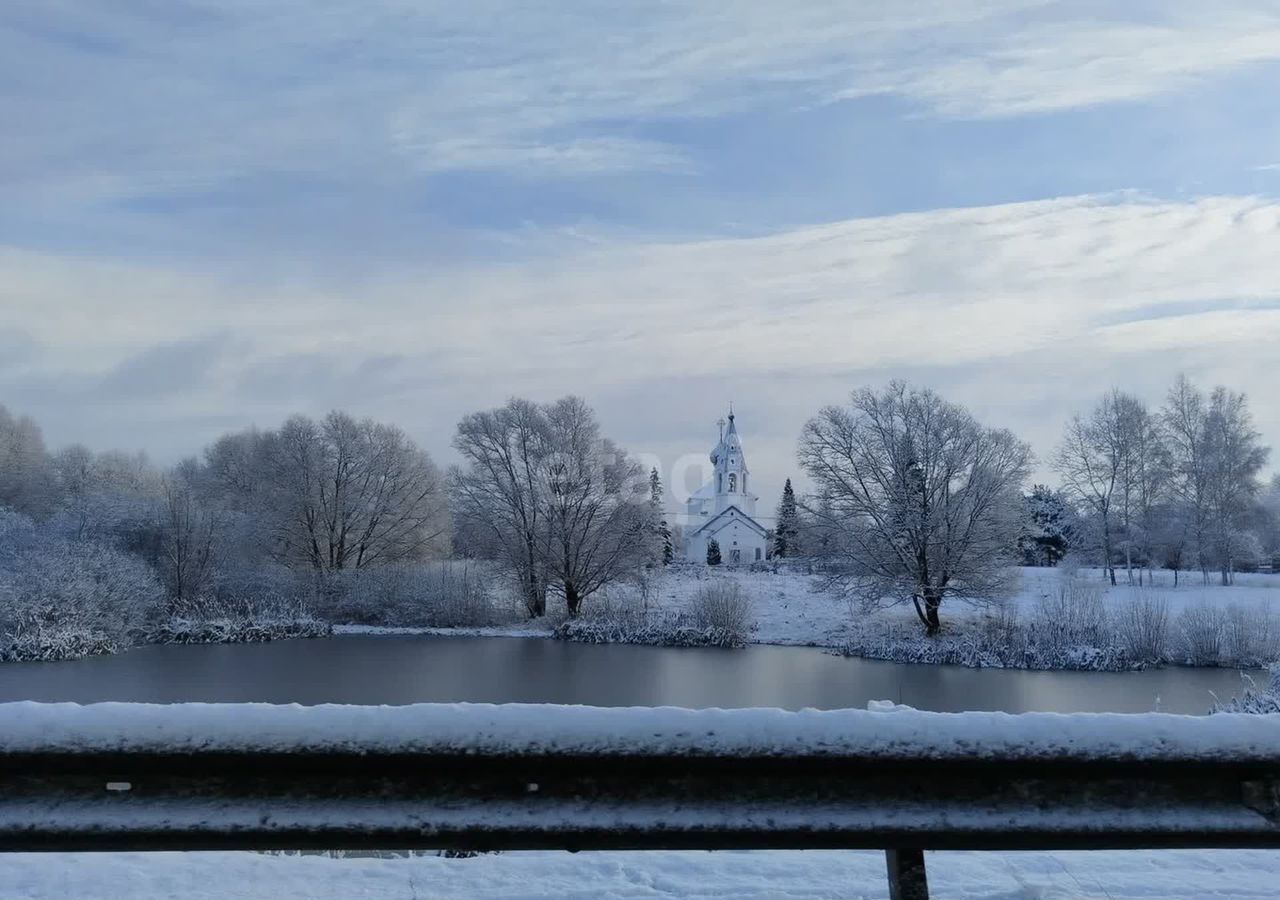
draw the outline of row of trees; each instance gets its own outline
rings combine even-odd
[[[38,524],[43,532],[144,560],[163,583],[171,612],[182,612],[218,599],[264,591],[281,572],[310,578],[318,591],[339,575],[456,553],[500,559],[512,572],[531,615],[544,615],[549,591],[563,597],[570,615],[576,615],[584,598],[642,565],[672,561],[672,537],[662,512],[662,486],[657,471],[647,474],[620,448],[602,435],[592,410],[580,398],[568,397],[546,405],[515,399],[498,409],[473,414],[460,421],[454,441],[464,463],[446,474],[397,427],[334,412],[320,420],[295,415],[275,430],[250,429],[221,436],[200,455],[163,472],[141,455],[95,454],[78,445],[50,454],[34,421],[0,410],[0,505]]]
[[[1268,458],[1269,449],[1261,444],[1244,395],[1219,387],[1206,394],[1184,377],[1177,378],[1160,409],[1152,409],[1135,396],[1116,389],[1106,393],[1088,413],[1074,416],[1052,460],[1066,497],[1082,514],[1075,539],[1086,547],[1096,547],[1114,585],[1117,567],[1122,565],[1130,581],[1142,579],[1144,568],[1198,569],[1207,583],[1211,571],[1219,572],[1222,585],[1230,584],[1242,558],[1255,564],[1262,552],[1268,511],[1258,503],[1263,491],[1258,477]]]
[[[673,538],[663,513],[662,481],[602,434],[594,413],[582,399],[570,397],[542,404],[520,399],[463,417],[452,440],[461,462],[445,473],[399,428],[335,412],[320,420],[295,415],[273,431],[251,429],[223,435],[198,456],[162,472],[140,455],[91,452],[78,445],[50,454],[34,421],[0,410],[0,504],[62,540],[91,543],[144,561],[161,581],[171,612],[263,589],[263,579],[281,573],[309,578],[319,591],[339,575],[447,555],[500,560],[531,617],[546,614],[549,597],[561,597],[570,616],[604,586],[674,558]],[[1041,486],[1021,494],[1034,459],[1028,445],[1006,430],[985,426],[959,405],[901,383],[853,392],[849,405],[824,408],[804,427],[797,456],[813,490],[801,498],[786,481],[770,543],[773,557],[823,557],[834,580],[868,603],[911,602],[928,634],[937,633],[944,598],[985,601],[1001,594],[1020,552],[1027,560],[1054,564],[1068,551],[1096,555],[1113,580],[1119,566],[1138,578],[1155,565],[1220,572],[1224,584],[1259,544],[1275,545],[1278,517],[1268,515],[1258,476],[1267,458],[1242,395],[1220,388],[1206,394],[1181,377],[1158,410],[1121,391],[1110,391],[1089,413],[1072,418],[1051,462],[1063,478],[1058,491]]]

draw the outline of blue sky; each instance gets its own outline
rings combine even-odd
[[[1265,437],[1280,442],[1280,402],[1272,390],[1280,328],[1280,4],[1267,2],[1055,3],[1015,0],[920,2],[433,3],[404,0],[9,0],[0,18],[0,402],[40,418],[51,442],[147,448],[163,460],[194,452],[221,430],[339,406],[399,422],[444,461],[457,417],[517,392],[546,400],[572,390],[588,397],[618,440],[663,461],[709,450],[716,418],[733,398],[760,489],[768,498],[794,470],[793,445],[803,419],[856,386],[900,375],[934,387],[1050,451],[1066,417],[1113,383],[1157,401],[1176,372],[1249,391]]]

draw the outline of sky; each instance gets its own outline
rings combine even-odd
[[[397,423],[446,465],[457,419],[517,394],[541,401],[576,392],[595,405],[608,435],[660,465],[678,496],[684,461],[705,458],[731,400],[762,507],[774,506],[805,419],[859,387],[902,377],[966,405],[985,423],[1014,429],[1037,450],[1039,479],[1067,418],[1114,384],[1157,404],[1177,372],[1247,392],[1263,439],[1280,446],[1280,1],[1048,2],[1009,0],[651,2],[351,0],[5,0],[0,18],[0,403],[40,420],[49,443],[147,450],[162,463],[195,453],[221,432],[339,408]]]

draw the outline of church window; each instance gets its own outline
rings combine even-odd
[[[736,473],[730,473],[729,478],[729,492],[735,492],[736,490],[737,480]]]
[[[717,492],[723,492],[723,473],[717,473]]]

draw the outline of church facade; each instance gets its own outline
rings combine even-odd
[[[684,552],[685,557],[692,561],[706,561],[708,543],[714,540],[718,543],[723,564],[732,565],[763,561],[767,555],[768,531],[755,517],[758,497],[750,491],[750,476],[732,408],[726,422],[722,419],[719,423],[720,438],[709,457],[714,467],[712,479],[687,500]]]

